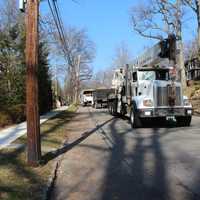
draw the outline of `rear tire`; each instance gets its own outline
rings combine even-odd
[[[112,111],[112,115],[115,116],[116,115],[115,110],[115,102],[113,101],[111,105]]]
[[[108,102],[108,111],[111,115],[111,108],[110,104],[112,103]]]
[[[181,127],[185,127],[190,126],[192,117],[190,116],[183,116],[185,117],[182,116],[180,117],[176,117],[176,120],[177,126]]]
[[[110,110],[110,114],[113,115],[114,114],[113,107],[113,102],[110,102],[109,105],[110,109],[108,110]]]

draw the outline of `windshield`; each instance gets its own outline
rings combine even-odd
[[[165,70],[160,70],[156,71],[138,71],[138,80],[169,80],[169,72]]]
[[[86,96],[92,96],[92,92],[90,91],[85,91],[82,93]]]
[[[138,71],[138,80],[155,80],[156,78],[156,76],[155,71]]]

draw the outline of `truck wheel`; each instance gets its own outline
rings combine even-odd
[[[114,115],[114,103],[112,101],[111,106],[111,115],[115,116]]]
[[[126,111],[126,106],[123,104],[122,103],[121,109],[120,116],[123,117],[125,116],[127,112]]]
[[[130,115],[130,121],[132,128],[138,128],[142,127],[142,122],[137,113],[133,111],[135,110],[132,109]]]
[[[111,102],[108,102],[108,110],[111,115]]]
[[[114,115],[114,103],[112,101],[110,105],[111,109],[111,115],[115,116]]]
[[[107,106],[108,109],[109,114],[110,112],[110,103],[108,101],[108,108]]]
[[[183,116],[179,117],[176,117],[176,120],[177,126],[183,127],[190,126],[192,117],[190,116],[181,117]]]

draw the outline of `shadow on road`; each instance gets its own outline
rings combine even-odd
[[[43,163],[44,164],[45,164],[51,160],[54,159],[59,156],[65,153],[73,148],[79,144],[87,138],[92,134],[95,133],[95,132],[106,124],[113,120],[113,118],[110,119],[101,124],[97,126],[93,129],[90,131],[89,131],[82,133],[81,137],[74,141],[74,142],[68,144],[66,143],[65,142],[64,146],[59,149],[58,149],[55,151],[49,152],[42,157]]]
[[[175,124],[170,122],[169,124],[155,122],[148,125],[148,128],[132,129],[128,123],[128,119],[125,117],[125,122],[118,118],[111,118],[104,112],[95,111],[90,113],[91,117],[96,125],[100,121],[102,122],[89,132],[84,132],[80,138],[69,144],[66,144],[55,152],[50,152],[42,158],[47,162],[68,151],[77,146],[105,153],[105,164],[103,170],[105,170],[105,175],[102,184],[100,183],[100,191],[90,199],[107,200],[163,200],[176,199],[172,193],[168,171],[168,161],[162,146],[161,139],[169,134],[176,132]],[[84,174],[80,178],[67,193],[67,195],[76,192],[81,192],[77,187],[87,184],[86,177],[96,176],[96,168]],[[102,139],[105,141],[105,145],[93,144],[88,143],[80,144],[82,142],[95,132],[102,136]],[[189,200],[197,200],[195,195],[191,195],[191,197],[187,196]],[[200,179],[197,179],[194,183],[196,187],[199,187],[198,183]],[[85,191],[89,192],[87,186]],[[91,163],[93,160],[92,155],[91,157]]]
[[[142,130],[144,131],[144,129],[135,129],[130,133],[130,131],[126,131],[118,133],[117,127],[118,119],[114,119],[111,124],[109,128],[111,133],[109,140],[112,140],[112,148],[110,158],[107,165],[105,181],[103,184],[102,200],[116,200],[114,199],[132,200],[136,199],[137,200],[160,200],[169,199],[168,196],[169,194],[167,181],[166,162],[159,140],[160,135],[159,128],[156,127],[152,129],[152,132],[147,138],[143,136]],[[134,134],[135,140],[135,144],[131,151],[127,157],[126,148],[126,134],[130,134]],[[148,165],[154,165],[150,170]],[[165,131],[167,132],[167,128]]]

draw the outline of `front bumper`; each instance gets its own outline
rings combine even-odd
[[[179,108],[173,107],[169,107],[171,108],[156,108],[140,109],[138,110],[139,116],[139,117],[143,118],[160,117],[168,117],[168,116],[172,117],[175,116],[173,117],[180,116],[191,116],[193,112],[192,108],[190,107],[183,107]]]

